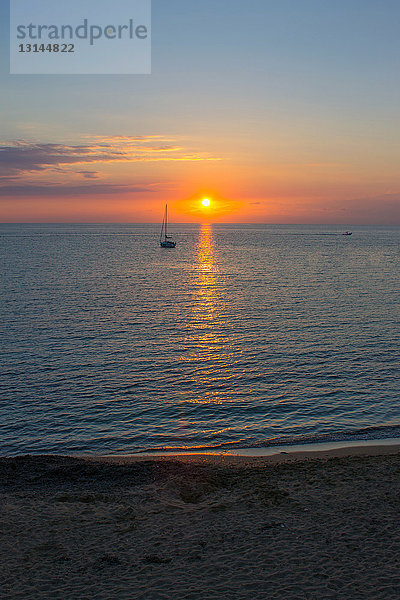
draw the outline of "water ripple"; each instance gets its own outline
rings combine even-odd
[[[342,237],[339,229],[330,227],[198,226],[175,226],[179,246],[171,253],[157,247],[157,227],[149,225],[1,225],[0,230],[0,253],[4,270],[2,280],[2,372],[0,384],[1,454],[52,452],[134,452],[146,449],[224,448],[364,437],[395,437],[399,432],[399,373],[400,309],[398,296],[400,234],[399,229],[358,227],[349,239]]]

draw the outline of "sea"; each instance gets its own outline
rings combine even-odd
[[[223,451],[333,441],[373,440],[400,437],[400,228],[351,226],[352,236],[342,235],[350,227],[319,225],[289,225],[175,224],[169,228],[177,243],[176,249],[164,249],[159,246],[159,224],[4,224],[0,226],[1,294],[0,454],[7,457],[22,454],[133,454],[148,451]]]

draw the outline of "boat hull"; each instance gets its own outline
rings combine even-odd
[[[160,246],[163,248],[175,248],[176,246],[176,242],[167,241],[165,242],[160,242]]]

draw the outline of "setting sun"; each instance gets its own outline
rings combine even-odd
[[[209,207],[211,203],[210,199],[206,198],[205,197],[202,201],[202,205],[205,207]]]

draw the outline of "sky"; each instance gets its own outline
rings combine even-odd
[[[148,75],[9,75],[9,6],[6,0],[0,0],[0,222],[160,222],[167,201],[172,222],[310,223],[400,225],[400,2],[396,0],[207,0],[152,0],[152,73]],[[212,200],[209,207],[201,206],[203,197]],[[97,0],[104,9],[110,2]]]

